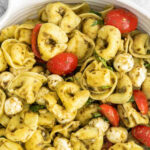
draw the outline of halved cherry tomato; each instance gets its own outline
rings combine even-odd
[[[143,115],[148,113],[148,101],[145,95],[142,91],[138,90],[134,90],[133,93],[134,99],[136,103],[138,108]]]
[[[34,28],[32,32],[31,40],[31,44],[32,50],[34,54],[37,58],[41,59],[41,58],[37,45],[37,40],[38,34],[42,24],[37,24]]]
[[[133,130],[131,132],[134,137],[139,141],[148,147],[150,147],[150,127],[143,125],[139,125],[137,126],[131,129]]]
[[[78,63],[78,59],[77,56],[71,53],[62,53],[60,54],[59,54],[55,56],[51,59],[49,60],[47,64],[47,68],[51,73],[60,75],[64,75],[68,74],[72,72],[76,69]]]
[[[104,20],[106,26],[107,25],[111,25],[117,27],[120,31],[122,33],[127,33],[132,31],[136,29],[137,28],[138,20],[136,16],[131,12],[127,10],[122,8],[117,8],[119,9],[116,9],[109,11]]]
[[[116,109],[110,105],[106,104],[103,104],[98,107],[100,107],[100,111],[110,122],[113,126],[118,126],[119,124],[119,115]]]

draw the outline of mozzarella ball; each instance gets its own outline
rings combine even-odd
[[[111,127],[111,129],[110,127],[106,133],[106,136],[109,141],[113,143],[122,143],[126,142],[126,141],[128,137],[128,132],[126,128],[120,127]]]
[[[4,110],[7,115],[14,115],[22,111],[23,109],[23,105],[21,101],[16,97],[11,97],[7,99],[6,99],[5,103]]]
[[[62,77],[58,75],[54,74],[50,75],[48,77],[48,86],[51,90],[55,91],[57,84],[63,81],[64,81]]]
[[[9,83],[14,77],[14,75],[12,73],[8,72],[4,72],[0,74],[0,85],[3,89],[7,89],[7,86]]]
[[[105,133],[108,129],[109,127],[109,123],[103,119],[99,117],[100,118],[95,118],[90,121],[89,124],[89,125],[97,128],[100,130],[100,133],[102,130],[104,135]]]
[[[114,64],[115,69],[119,72],[127,72],[131,71],[134,65],[134,60],[132,56],[132,55],[125,53],[123,54],[119,54],[115,57]]]

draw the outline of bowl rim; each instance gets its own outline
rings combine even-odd
[[[112,3],[115,2],[115,1],[120,3],[124,5],[122,6],[123,8],[125,4],[127,6],[129,6],[131,12],[132,10],[136,11],[142,15],[146,17],[146,19],[150,21],[150,15],[147,10],[146,10],[142,7],[141,7],[132,1],[130,0],[112,0]],[[10,11],[11,5],[12,1],[13,2],[12,0],[8,0],[7,4],[7,8],[3,15],[0,17],[0,29],[4,28],[6,26],[3,26],[3,23],[6,22],[7,18],[9,18],[8,16],[11,10]],[[86,2],[86,0],[82,1],[85,2]],[[52,0],[49,1],[52,2]],[[58,0],[53,0],[56,1]]]

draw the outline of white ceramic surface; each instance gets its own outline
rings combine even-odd
[[[4,15],[1,17],[0,22],[0,29],[9,25],[19,23],[24,20],[31,17],[36,15],[39,9],[45,5],[46,3],[50,2],[59,1],[57,0],[9,0],[8,7],[8,8]],[[100,10],[107,4],[114,4],[115,6],[122,7],[128,9],[137,15],[139,19],[139,28],[142,29],[150,34],[150,14],[141,7],[140,7],[131,1],[129,0],[84,0],[89,3],[92,8],[96,10]],[[67,3],[78,3],[83,2],[83,0],[58,0]]]

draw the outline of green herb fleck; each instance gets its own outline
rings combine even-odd
[[[87,106],[91,104],[91,102],[92,104],[94,100],[90,98],[89,98],[85,105]]]
[[[41,109],[47,108],[43,105],[33,104],[30,106],[30,110],[33,112],[37,112]]]
[[[109,120],[105,117],[103,115],[102,119],[107,122],[109,122]]]
[[[91,26],[94,26],[99,24],[100,25],[104,25],[104,21],[102,20],[95,20]]]
[[[147,54],[150,54],[150,50],[147,50]]]
[[[103,90],[111,88],[111,86],[101,86],[100,88]]]
[[[96,118],[101,117],[101,113],[95,112],[97,113],[94,113],[92,114],[94,118]]]
[[[150,64],[146,62],[145,61],[144,66],[148,69],[150,69]]]
[[[107,63],[105,59],[99,56],[98,55],[95,51],[94,54],[94,55],[97,61],[102,62],[102,63],[104,66],[105,67],[113,71],[113,68],[107,65]]]
[[[7,138],[4,136],[0,136],[0,138]]]
[[[103,16],[98,12],[93,10],[92,11],[91,9],[90,13],[93,13],[101,17]]]
[[[128,102],[134,102],[134,97],[132,96]]]

